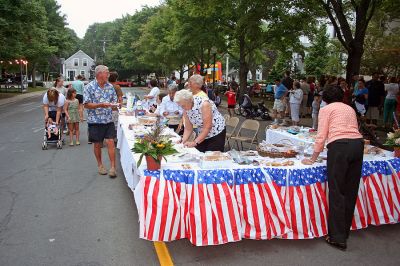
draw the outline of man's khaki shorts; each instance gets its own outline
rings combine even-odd
[[[283,101],[279,99],[275,99],[274,103],[273,110],[275,110],[279,112],[281,112],[285,111],[285,107],[286,107]]]

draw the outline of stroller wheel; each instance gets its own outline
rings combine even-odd
[[[48,148],[47,143],[48,142],[43,142],[42,145],[42,150],[47,150],[47,146]]]
[[[241,115],[241,111],[242,107],[241,106],[237,106],[234,110],[234,113],[237,115]]]
[[[62,142],[57,142],[57,147],[58,149],[62,149]]]

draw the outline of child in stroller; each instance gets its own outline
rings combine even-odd
[[[56,124],[53,120],[52,118],[49,118],[47,122],[46,129],[47,127],[47,139],[50,139],[51,138],[51,134],[57,135],[58,137],[58,128]]]
[[[49,112],[49,116],[45,125],[44,136],[42,145],[42,149],[45,150],[48,148],[48,144],[56,144],[58,149],[62,149],[63,141],[62,136],[62,132],[59,127],[54,121],[55,121],[55,115],[52,115],[52,112]]]

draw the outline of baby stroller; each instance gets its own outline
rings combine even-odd
[[[271,119],[269,113],[269,111],[267,107],[265,107],[264,102],[260,102],[254,105],[251,99],[248,95],[249,94],[244,94],[243,97],[242,103],[239,107],[239,114],[247,118],[260,118],[263,120],[269,120]]]
[[[64,140],[62,136],[62,128],[57,125],[57,133],[51,132],[50,134],[50,138],[48,135],[48,130],[47,125],[45,122],[44,133],[44,134],[42,146],[42,150],[47,150],[48,148],[48,144],[56,144],[57,148],[58,149],[62,149],[62,146],[64,142]],[[52,117],[49,111],[49,118],[50,116],[53,120],[53,115]],[[54,115],[54,119],[55,121],[55,117]]]

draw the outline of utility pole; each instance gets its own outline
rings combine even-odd
[[[106,43],[109,42],[111,42],[111,40],[107,40],[105,35],[104,37],[101,41],[100,39],[99,42],[102,42],[103,58],[103,64],[105,64],[106,47]]]

